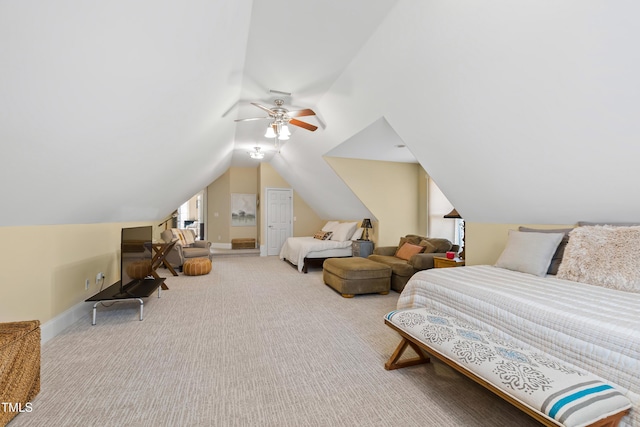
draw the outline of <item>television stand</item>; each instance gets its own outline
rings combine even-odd
[[[157,288],[158,292],[158,299],[161,295],[161,287],[166,279],[164,278],[149,279],[137,280],[125,286],[125,288],[121,290],[121,282],[119,281],[84,301],[89,302],[95,302],[93,306],[92,325],[96,325],[96,313],[97,305],[102,302],[122,302],[128,300],[137,300],[140,304],[140,313],[139,320],[143,321],[143,308],[144,302],[141,298],[148,298]]]

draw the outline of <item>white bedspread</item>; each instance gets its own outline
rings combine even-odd
[[[286,259],[290,262],[298,267],[298,271],[302,272],[304,263],[304,259],[310,252],[314,252],[326,250],[351,247],[352,243],[352,240],[344,241],[322,240],[316,239],[313,237],[288,237],[282,247],[279,255],[280,259]]]
[[[507,337],[541,350],[590,372],[615,385],[631,400],[634,406],[630,415],[625,417],[621,425],[640,427],[640,294],[621,291],[548,277],[544,278],[490,266],[472,266],[444,269],[432,269],[419,272],[410,279],[398,301],[397,309],[431,307],[462,318],[500,336]]]

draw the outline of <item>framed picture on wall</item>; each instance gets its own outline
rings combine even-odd
[[[231,225],[240,227],[245,226],[256,226],[256,194],[245,194],[231,193]]]

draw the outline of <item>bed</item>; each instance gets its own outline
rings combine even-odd
[[[315,265],[322,266],[323,261],[329,258],[348,257],[352,257],[352,241],[360,238],[362,234],[362,228],[358,228],[358,222],[348,222],[330,221],[314,236],[292,237],[287,238],[280,251],[279,257],[297,267],[299,272],[307,273],[309,265]]]
[[[633,402],[632,412],[621,421],[622,426],[640,426],[640,291],[638,249],[631,256],[628,247],[613,239],[608,242],[597,235],[589,245],[572,244],[574,238],[589,232],[578,227],[573,231],[557,276],[545,274],[538,275],[495,266],[484,265],[420,271],[411,278],[398,299],[397,309],[427,307],[463,319],[503,338],[517,341],[522,345],[538,348],[549,354],[598,376],[614,385]],[[635,278],[616,270],[618,256],[627,265],[635,266]],[[593,273],[604,259],[607,269],[600,273],[603,282],[598,283]],[[589,246],[598,253],[607,253],[610,258],[594,256],[583,249]],[[577,281],[572,275],[576,273],[592,284]],[[635,228],[633,237],[640,237],[640,226]],[[613,279],[623,287],[632,289],[622,290],[614,285]],[[616,254],[616,249],[624,252]]]
[[[322,263],[326,258],[345,257],[352,257],[352,240],[344,241],[322,240],[311,237],[289,237],[285,242],[280,253],[280,259],[285,260],[297,267],[298,271],[306,273],[307,269],[310,264]]]

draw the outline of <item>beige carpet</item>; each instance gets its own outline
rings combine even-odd
[[[359,296],[346,300],[324,284],[319,269],[304,275],[276,257],[225,257],[214,260],[212,273],[198,277],[168,277],[169,288],[158,300],[154,295],[145,305],[145,320],[138,321],[138,303],[120,303],[109,308],[99,307],[96,327],[91,325],[89,316],[44,345],[42,356],[42,390],[33,403],[33,412],[19,414],[8,426],[466,426],[537,426],[530,418],[442,364],[435,363],[388,372],[382,366],[399,341],[397,335],[383,324],[383,315],[394,308],[399,294]]]

